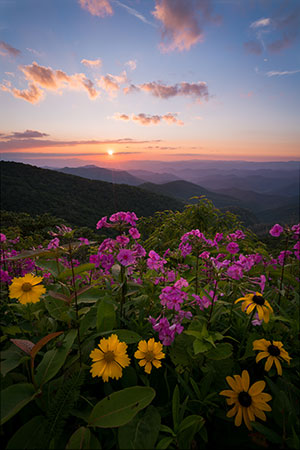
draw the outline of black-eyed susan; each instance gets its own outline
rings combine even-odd
[[[282,375],[282,368],[279,360],[284,360],[290,363],[291,358],[286,350],[284,350],[282,342],[276,341],[269,341],[265,339],[261,339],[253,341],[253,350],[260,350],[256,357],[256,362],[258,362],[264,358],[268,358],[265,364],[265,370],[269,372],[274,362],[276,367],[278,375]]]
[[[103,381],[107,382],[109,378],[118,379],[122,377],[122,369],[126,367],[130,364],[130,360],[127,354],[127,344],[124,342],[120,342],[116,334],[112,334],[109,338],[105,338],[101,339],[98,345],[99,349],[97,348],[90,353],[90,357],[92,358],[93,362],[90,372],[92,373],[92,378],[97,376],[102,377]]]
[[[261,380],[256,382],[250,387],[250,379],[248,371],[243,370],[242,375],[234,375],[234,378],[227,376],[226,381],[233,390],[224,390],[219,393],[227,397],[226,401],[228,405],[234,405],[232,409],[227,412],[227,417],[231,417],[236,416],[234,422],[236,426],[240,426],[243,418],[245,424],[249,430],[252,430],[250,421],[255,421],[255,416],[264,421],[267,419],[264,411],[271,411],[271,407],[266,403],[272,399],[271,395],[263,392],[266,384],[265,381]]]
[[[273,310],[271,306],[267,300],[263,297],[261,293],[257,292],[254,294],[246,294],[246,296],[240,298],[235,301],[235,303],[243,301],[241,308],[243,312],[244,311],[249,314],[256,308],[258,315],[259,319],[265,321],[266,323],[269,322],[270,314]]]
[[[40,284],[44,278],[39,276],[34,276],[29,273],[22,277],[17,277],[13,278],[12,283],[9,287],[9,297],[18,299],[21,304],[34,303],[39,302],[41,295],[45,293],[46,291],[45,287]]]
[[[142,368],[143,365],[146,373],[150,374],[152,369],[152,364],[157,368],[161,367],[161,361],[159,361],[165,357],[165,355],[162,351],[162,344],[159,342],[155,342],[154,338],[150,338],[147,343],[145,340],[140,341],[138,345],[138,350],[134,354],[135,359],[140,359],[139,364]]]

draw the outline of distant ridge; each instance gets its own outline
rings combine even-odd
[[[125,185],[121,185],[95,180],[89,180],[84,178],[47,169],[43,169],[27,164],[0,161],[1,173],[1,209],[16,212],[26,212],[34,215],[38,214],[49,213],[54,216],[63,218],[71,224],[81,226],[87,226],[94,229],[98,220],[103,216],[119,211],[134,211],[138,217],[153,215],[156,211],[169,210],[183,210],[183,203],[175,199],[143,190],[137,187]]]

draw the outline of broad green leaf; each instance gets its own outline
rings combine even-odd
[[[39,449],[44,449],[46,440],[46,424],[47,422],[44,416],[35,416],[18,429],[9,441],[6,450],[13,450],[20,449],[24,450]]]
[[[57,276],[58,280],[64,280],[69,277],[72,277],[74,272],[74,275],[77,275],[87,271],[89,271],[95,268],[95,264],[93,263],[85,263],[73,268],[73,272],[72,269],[67,269],[60,273],[58,277]]]
[[[55,259],[47,260],[42,259],[38,259],[37,262],[37,266],[49,272],[55,277],[57,277],[61,271],[62,272],[64,270],[64,266],[59,262]]]
[[[63,301],[59,299],[55,299],[47,295],[44,300],[45,305],[50,315],[55,319],[60,320],[65,322],[70,320],[67,313],[70,309],[70,306],[68,305]]]
[[[23,384],[15,384],[1,391],[1,420],[0,424],[3,424],[12,417],[18,412],[37,395],[33,385],[28,383]]]
[[[1,353],[1,373],[3,377],[12,370],[17,367],[23,362],[27,360],[28,360],[28,356],[24,355],[24,354],[19,348],[14,345],[11,346],[11,347]]]
[[[157,438],[158,437],[161,419],[159,414],[156,408],[151,405],[147,409],[144,414],[140,413],[131,420],[127,425],[123,426],[118,429],[118,440],[120,450],[137,449],[154,449]]]
[[[204,420],[202,416],[196,415],[189,415],[191,416],[187,416],[181,423],[178,430],[178,433],[180,433],[192,426],[193,426],[196,424],[197,424],[202,427],[204,424]]]
[[[142,338],[140,335],[133,331],[128,330],[124,329],[125,330],[121,329],[117,330],[113,330],[113,333],[117,334],[119,340],[125,342],[126,344],[130,344],[139,342]]]
[[[173,438],[171,437],[166,437],[162,439],[161,439],[156,446],[156,448],[157,450],[161,450],[168,449],[170,444],[173,442]]]
[[[66,448],[66,450],[76,449],[80,450],[81,449],[90,449],[90,441],[91,433],[89,429],[85,427],[82,426],[73,433],[68,442]]]
[[[231,344],[227,343],[219,343],[216,348],[214,348],[208,351],[205,356],[210,359],[216,360],[220,360],[229,358],[232,354],[233,348]]]
[[[81,289],[77,292],[77,302],[80,303],[96,303],[96,301],[100,299],[103,295],[103,291],[102,291],[98,288],[91,286],[89,286],[84,289],[85,290]]]
[[[203,353],[210,349],[211,347],[211,345],[200,340],[196,339],[195,340],[193,343],[193,347],[195,355],[200,354],[198,353]]]
[[[109,303],[103,299],[99,301],[97,309],[97,331],[106,331],[111,330],[115,327],[116,323],[116,314],[114,306],[112,303]]]
[[[89,418],[89,425],[104,428],[118,427],[127,424],[141,410],[150,404],[155,396],[155,390],[149,387],[134,386],[136,387],[130,387],[114,393],[106,397],[95,405]]]
[[[59,331],[61,332],[57,332],[49,334],[36,343],[31,350],[30,354],[31,358],[31,367],[35,366],[34,365],[34,360],[36,355],[44,345],[46,345],[49,341],[58,336],[64,333],[62,332],[64,331]]]
[[[65,338],[61,347],[53,349],[45,353],[43,358],[41,362],[38,366],[36,372],[36,381],[40,386],[48,381],[54,377],[58,372],[63,365],[71,348],[77,334],[77,330],[73,329],[67,334]]]

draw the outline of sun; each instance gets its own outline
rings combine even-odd
[[[112,149],[108,149],[107,151],[108,155],[112,156],[114,154],[114,150]]]

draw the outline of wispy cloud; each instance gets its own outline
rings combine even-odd
[[[5,56],[11,56],[16,57],[21,55],[21,51],[13,47],[7,43],[3,41],[0,41],[0,55]]]
[[[127,75],[126,71],[123,71],[120,75],[116,75],[108,74],[99,78],[97,82],[97,85],[107,92],[110,96],[115,96],[116,94],[120,89],[121,84],[123,84],[127,82]]]
[[[142,125],[157,125],[163,122],[167,122],[165,123],[170,124],[185,125],[182,121],[177,118],[177,113],[169,113],[162,115],[152,115],[143,113],[135,114],[131,114],[131,116],[124,114],[119,113],[115,113],[115,114],[112,118],[119,120],[127,121],[132,120],[130,121],[136,122]]]
[[[137,61],[135,60],[130,60],[126,62],[125,65],[127,65],[130,69],[130,70],[134,71],[136,69],[137,65]]]
[[[132,8],[125,4],[117,0],[112,0],[113,3],[123,8],[130,14],[134,16],[143,22],[147,24],[155,27],[156,25],[152,22],[147,19],[139,12],[136,9]]]
[[[265,74],[269,77],[275,76],[279,76],[292,75],[298,73],[300,73],[300,69],[296,70],[290,71],[270,71]]]
[[[82,58],[81,63],[87,67],[92,68],[100,68],[102,64],[101,58],[100,60],[99,58],[94,60],[83,59]]]
[[[161,43],[161,47],[162,51],[167,51],[180,50],[178,51],[188,50],[194,45],[204,40],[204,26],[210,23],[217,23],[221,20],[219,16],[213,16],[213,2],[210,0],[189,0],[185,1],[179,0],[155,0],[155,8],[152,14],[161,24],[161,29],[162,41],[167,41]]]
[[[127,94],[131,92],[138,91],[142,91],[147,92],[156,97],[167,99],[171,97],[180,96],[189,96],[194,98],[199,101],[202,99],[208,100],[209,96],[207,84],[206,82],[201,81],[194,83],[183,82],[172,85],[168,85],[158,82],[151,82],[142,84],[135,86],[136,85],[131,85],[123,90]]]
[[[99,17],[103,17],[108,16],[113,14],[113,11],[109,0],[79,0],[79,3],[82,8],[86,10],[91,14]]]
[[[41,88],[54,91],[59,91],[66,88],[76,90],[86,90],[91,99],[95,99],[99,94],[96,90],[93,82],[82,73],[76,73],[72,75],[68,75],[63,71],[59,70],[55,70],[50,67],[45,67],[40,65],[36,62],[34,62],[30,65],[24,66],[19,66],[19,68],[23,73],[28,82],[28,89],[21,90],[14,87],[13,88],[10,82],[0,85],[0,88],[4,91],[8,91],[17,98],[21,98],[33,104],[38,102],[44,97],[44,92]]]
[[[264,18],[257,20],[253,22],[250,24],[250,28],[254,28],[254,29],[262,27],[265,27],[271,24],[271,19],[269,18]]]

